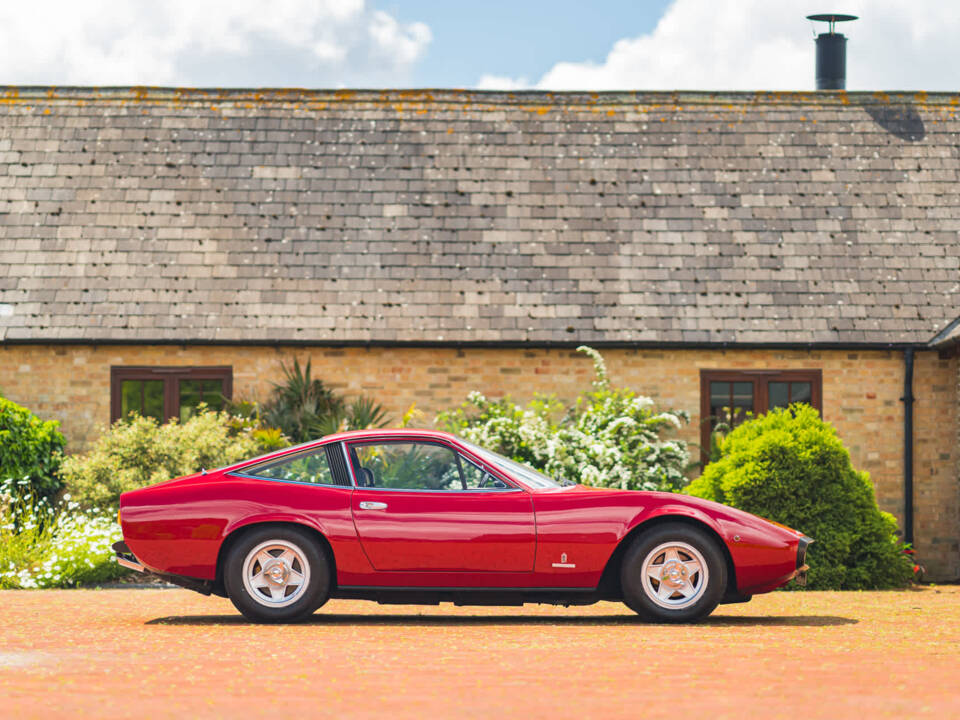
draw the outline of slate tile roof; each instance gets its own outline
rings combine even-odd
[[[0,90],[0,341],[24,341],[664,343],[922,343],[960,316],[960,97],[952,95],[709,93],[496,93],[445,91],[228,91],[11,87]]]

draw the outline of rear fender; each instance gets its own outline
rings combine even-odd
[[[270,524],[276,524],[300,527],[316,537],[325,553],[330,564],[332,586],[336,585],[337,571],[336,558],[327,535],[319,525],[302,516],[286,513],[272,513],[251,518],[246,518],[227,526],[224,530],[220,547],[217,554],[216,573],[214,584],[215,592],[223,589],[223,569],[226,558],[234,542],[243,535],[244,529]]]
[[[240,518],[226,525],[222,532],[221,540],[224,541],[236,532],[248,526],[275,523],[279,523],[295,525],[300,525],[319,533],[325,535],[324,528],[309,517],[293,513],[275,512]]]

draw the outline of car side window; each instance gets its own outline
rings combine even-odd
[[[486,490],[509,489],[508,485],[488,472],[462,456],[460,457],[466,489],[471,490]]]
[[[320,447],[311,452],[301,454],[273,461],[242,470],[244,474],[262,478],[292,482],[329,485],[335,485],[324,448]]]
[[[456,455],[449,447],[426,443],[392,442],[380,443],[351,444],[355,474],[358,486],[391,489],[404,489],[442,491],[465,489]]]

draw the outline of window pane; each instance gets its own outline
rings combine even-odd
[[[730,419],[729,415],[732,399],[732,383],[726,382],[710,382],[710,424],[711,428],[715,427],[718,423],[722,422],[727,423]]]
[[[789,383],[783,382],[770,382],[768,385],[768,409],[772,409],[780,407],[786,407],[790,404],[789,389]]]
[[[710,386],[710,401],[711,429],[719,422],[736,425],[746,419],[747,413],[753,411],[753,382],[725,382],[711,381]]]
[[[770,382],[768,386],[768,391],[769,399],[768,404],[770,409],[778,407],[786,407],[793,403],[800,402],[810,404],[812,400],[812,384],[808,382]]]
[[[224,407],[223,384],[221,380],[208,379],[202,381],[202,400],[213,410],[220,410]]]
[[[223,382],[219,380],[209,379],[205,380],[179,380],[180,400],[179,410],[181,422],[185,422],[193,416],[198,405],[202,402],[214,410],[221,410],[224,404],[223,391]]]
[[[812,401],[812,385],[808,382],[793,382],[791,385],[791,394],[790,403],[799,402],[810,404]]]
[[[155,418],[162,422],[165,418],[163,405],[164,381],[159,380],[144,381],[144,396],[143,415]]]
[[[459,490],[463,488],[455,455],[451,449],[436,445],[413,443],[391,443],[375,445],[352,445],[358,465],[355,469],[359,483],[365,486],[398,489],[442,490]]]
[[[461,467],[463,472],[466,489],[474,490],[477,489],[492,490],[497,489],[507,489],[507,485],[502,481],[494,477],[489,473],[461,456]]]
[[[143,406],[142,397],[143,385],[143,381],[137,380],[127,380],[122,382],[121,390],[122,402],[121,413],[122,417],[126,417],[130,412],[137,412],[142,414]]]
[[[201,385],[200,381],[194,380],[179,380],[179,414],[181,422],[186,422],[194,413],[195,409],[199,404],[201,400]]]
[[[161,421],[163,420],[163,380],[126,380],[121,382],[121,416],[125,417],[131,412],[136,412],[145,417],[153,417]]]
[[[311,452],[302,454],[289,458],[264,464],[251,469],[245,469],[243,473],[263,478],[303,483],[335,485],[328,465],[324,448],[319,448]]]
[[[720,382],[714,381],[710,383],[711,405],[730,405],[731,383],[727,382]]]
[[[753,383],[749,382],[737,382],[733,383],[734,403],[734,407],[742,408],[753,409]]]
[[[747,419],[747,414],[753,411],[754,407],[753,394],[753,382],[735,382],[733,385],[733,415],[732,424],[737,425]]]

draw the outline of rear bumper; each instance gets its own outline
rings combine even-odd
[[[120,541],[113,544],[112,548],[116,554],[116,559],[117,563],[124,567],[143,573],[148,572],[142,563],[140,563],[132,552],[128,547],[125,542]]]
[[[124,567],[140,572],[156,576],[162,580],[200,593],[205,595],[216,594],[225,596],[221,589],[219,592],[217,586],[211,581],[157,572],[146,568],[136,557],[124,542],[113,543],[112,548],[116,554],[116,562]]]

